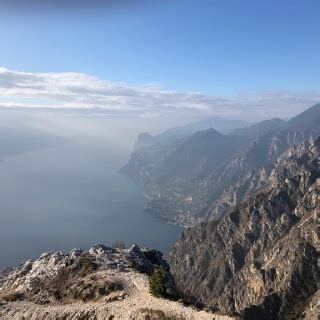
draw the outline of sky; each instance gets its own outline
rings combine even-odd
[[[316,0],[284,0],[280,1],[230,0],[226,1],[204,0],[79,0],[2,0],[0,4],[0,108],[47,109],[79,110],[105,114],[111,117],[141,117],[146,119],[159,117],[194,118],[215,115],[231,118],[257,120],[273,117],[287,118],[320,101],[320,55],[320,2]]]

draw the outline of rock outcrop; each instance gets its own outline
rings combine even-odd
[[[0,318],[4,320],[23,319],[127,319],[210,319],[214,316],[218,319],[224,320],[233,319],[227,316],[221,316],[186,306],[179,302],[153,297],[149,291],[149,277],[155,269],[161,267],[167,270],[169,277],[167,287],[167,297],[177,297],[172,277],[170,276],[169,267],[159,251],[145,248],[141,249],[135,245],[128,249],[115,249],[100,245],[96,245],[88,251],[75,249],[67,253],[59,252],[42,254],[36,261],[27,261],[19,267],[6,270],[0,274]]]
[[[184,232],[181,238],[167,256],[174,277],[178,287],[187,298],[212,308],[239,314],[245,319],[297,319],[304,318],[311,319],[315,312],[315,307],[320,274],[317,264],[317,216],[320,206],[320,174],[319,170],[320,138],[315,141],[305,142],[298,146],[290,148],[279,157],[267,179],[264,187],[258,190],[240,205],[233,209],[222,220],[203,223]]]

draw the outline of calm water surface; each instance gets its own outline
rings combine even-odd
[[[123,241],[127,244],[137,243],[142,246],[150,246],[164,251],[179,237],[181,229],[157,220],[143,212],[145,200],[138,188],[126,178],[118,174],[118,169],[127,161],[129,154],[110,147],[102,143],[89,142],[85,143],[66,142],[55,146],[26,152],[18,155],[2,156],[0,164],[0,268],[18,264],[27,259],[37,257],[43,252],[61,250],[69,250],[73,248],[87,248],[96,243],[102,243],[109,245],[119,240]]]

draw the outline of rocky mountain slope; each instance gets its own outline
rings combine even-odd
[[[317,248],[319,244],[317,234],[317,216],[320,206],[320,173],[319,169],[320,149],[320,138],[313,142],[305,142],[298,146],[291,147],[278,158],[273,169],[267,174],[265,186],[254,193],[244,202],[232,210],[220,220],[203,223],[184,232],[181,238],[167,256],[178,287],[188,298],[210,307],[238,314],[244,319],[315,319],[320,273],[317,263]]]
[[[188,138],[167,144],[156,144],[134,152],[127,166],[122,168],[121,172],[136,181],[143,189],[149,199],[146,211],[164,220],[185,226],[190,226],[209,217],[216,219],[223,215],[231,208],[245,199],[251,192],[264,185],[264,179],[273,169],[275,159],[289,148],[311,137],[317,137],[320,133],[320,103],[310,108],[287,122],[280,119],[273,119],[261,122],[250,127],[235,130],[226,136],[212,129],[196,133]]]
[[[88,251],[74,249],[68,253],[59,252],[42,254],[36,261],[28,261],[18,267],[0,273],[0,318],[4,320],[21,319],[85,319],[89,320],[110,319],[164,319],[210,319],[231,320],[232,317],[214,314],[196,309],[178,302],[154,297],[149,293],[149,277],[159,265],[169,271],[169,265],[164,261],[160,252],[148,249],[141,249],[135,245],[128,249],[114,249],[100,245],[96,245]],[[170,295],[174,295],[174,283],[171,277],[167,290]]]
[[[205,193],[208,197],[204,200],[207,204],[205,215],[212,219],[217,219],[239,203],[246,199],[246,197],[256,190],[266,185],[268,176],[276,165],[275,161],[277,157],[290,148],[304,141],[304,136],[298,132],[285,130],[277,132],[271,131],[261,136],[252,142],[245,150],[228,162],[218,170],[212,172],[205,180]]]

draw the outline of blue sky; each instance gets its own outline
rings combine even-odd
[[[159,86],[175,92],[200,92],[211,97],[230,97],[271,92],[289,92],[297,99],[296,92],[313,92],[314,96],[310,99],[304,95],[305,103],[317,100],[319,91],[320,51],[320,2],[316,0],[251,1],[177,0],[118,0],[115,4],[108,1],[93,1],[95,5],[84,5],[85,1],[42,0],[48,5],[41,5],[39,0],[26,1],[29,5],[21,5],[22,0],[4,0],[0,6],[0,36],[2,44],[0,52],[0,65],[6,69],[29,73],[68,72],[84,73],[100,79],[132,86],[150,85]],[[278,95],[273,93],[273,99]]]

